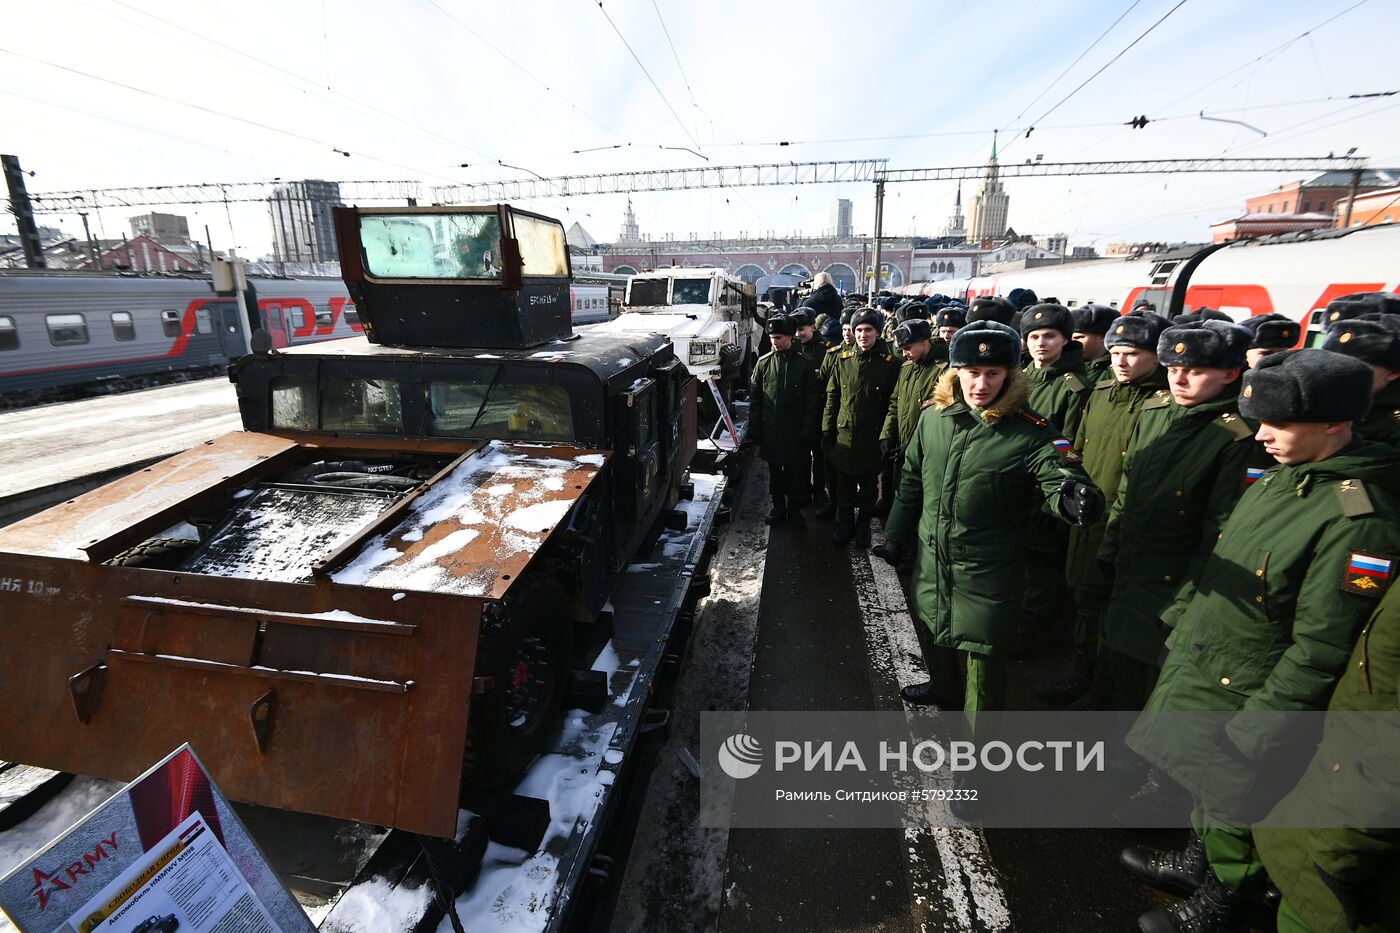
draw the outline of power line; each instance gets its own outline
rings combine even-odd
[[[1140,34],[1073,90],[1033,122],[1026,132],[1026,136],[1034,129],[1034,125],[1042,121],[1052,113],[1075,96],[1080,91],[1135,46],[1189,0],[1179,0],[1176,4],[1161,17]],[[1006,148],[1016,141],[1013,139]]]
[[[689,96],[692,106],[697,106],[693,90],[680,60],[672,39],[656,0],[651,1],[676,63]]]
[[[675,109],[632,47],[603,6],[602,0],[596,0],[597,6],[615,33],[627,49],[673,117],[694,146],[698,149],[703,147],[685,126]]]
[[[1067,74],[1115,28],[1128,14],[1140,4],[1141,0],[1134,0],[1125,11],[1106,29],[1068,66],[1029,103],[1022,110],[1013,120],[1013,124],[1019,122],[1022,116]]]

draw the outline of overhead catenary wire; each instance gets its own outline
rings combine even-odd
[[[696,149],[704,148],[686,126],[671,103],[621,31],[603,5],[602,0],[588,0],[596,3],[597,7],[645,76],[677,123]]]

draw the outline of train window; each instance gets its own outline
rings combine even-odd
[[[45,317],[50,343],[54,346],[81,345],[90,342],[85,317],[81,314],[52,314]]]
[[[428,384],[432,419],[430,431],[433,435],[495,437],[529,440],[574,440],[571,400],[566,388],[559,385],[498,383],[491,389],[489,382],[436,382]]]
[[[402,413],[399,383],[394,381],[379,379],[332,379],[326,379],[320,399],[320,423],[323,430],[363,433],[402,433]]]
[[[346,323],[352,326],[356,326],[360,325],[360,319],[356,307],[352,305],[346,304],[344,311]]]
[[[181,335],[181,325],[179,312],[172,309],[162,310],[160,316],[163,334],[167,338],[175,338]]]
[[[213,331],[212,317],[210,311],[206,308],[201,308],[196,311],[195,317],[197,334],[211,334]]]
[[[135,328],[132,314],[128,312],[112,312],[110,316],[114,338],[119,341],[129,341],[135,339]]]
[[[274,428],[298,430],[312,430],[316,425],[316,382],[314,377],[282,377],[273,380],[271,384],[272,424]]]
[[[17,349],[19,345],[17,330],[13,318],[8,316],[0,316],[0,351]]]
[[[294,308],[291,313],[292,324],[295,329],[299,330],[306,326],[306,318],[305,311],[301,308]]]
[[[333,324],[333,315],[329,308],[324,309],[318,309],[314,311],[315,320],[318,327],[331,327]]]

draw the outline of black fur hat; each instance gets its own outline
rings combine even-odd
[[[1252,337],[1249,349],[1290,349],[1296,346],[1301,334],[1301,326],[1284,315],[1275,313],[1253,316],[1241,322],[1241,326],[1251,331]]]
[[[1371,407],[1373,376],[1371,369],[1358,359],[1323,349],[1303,349],[1285,351],[1265,357],[1244,375],[1239,407],[1241,415],[1252,420],[1280,424],[1295,422],[1338,422],[1355,421],[1365,417]]]
[[[815,322],[810,307],[799,307],[787,315],[792,321],[795,328],[799,328],[805,326],[814,326]]]
[[[1157,353],[1159,337],[1169,325],[1166,318],[1154,312],[1138,311],[1117,319],[1105,337],[1105,346],[1110,349],[1117,346],[1126,346]]]
[[[868,325],[874,327],[877,332],[883,330],[884,319],[879,311],[873,308],[867,307],[860,310],[853,314],[850,323],[852,330],[862,325]]]
[[[1153,312],[1157,310],[1155,305],[1145,297],[1140,297],[1134,302],[1131,311],[1145,310]]]
[[[973,300],[966,316],[968,323],[985,320],[992,320],[1002,324],[1010,326],[1012,317],[1017,309],[1005,299],[998,297],[980,297]]]
[[[1024,309],[1019,326],[1020,333],[1024,336],[1035,330],[1053,329],[1062,333],[1067,340],[1071,338],[1074,330],[1074,316],[1068,309],[1058,304],[1040,303]]]
[[[1013,307],[1023,309],[1031,306],[1040,302],[1040,300],[1032,289],[1026,288],[1014,288],[1007,294],[1006,298]]]
[[[900,322],[915,320],[927,321],[928,317],[927,308],[923,301],[911,301],[900,307],[896,314],[897,320]]]
[[[1340,321],[1328,327],[1322,349],[1342,354],[1395,371],[1400,371],[1400,315],[1382,314],[1367,314],[1360,318]]]
[[[941,308],[934,317],[934,326],[939,328],[946,327],[956,327],[960,328],[966,325],[967,317],[965,309],[955,305],[951,305]]]
[[[770,335],[782,335],[791,336],[795,335],[796,329],[794,321],[792,317],[781,315],[775,315],[768,318],[767,326],[767,330]]]
[[[1400,295],[1384,292],[1353,293],[1334,299],[1328,304],[1323,319],[1324,326],[1328,326],[1339,321],[1353,319],[1365,314],[1377,313],[1400,314]]]
[[[950,367],[982,366],[998,366],[1010,368],[1020,368],[1021,342],[1019,335],[1007,325],[993,320],[981,320],[971,322],[956,333],[950,343]]]
[[[1119,312],[1115,309],[1101,304],[1091,303],[1072,310],[1073,322],[1073,332],[1078,333],[1096,334],[1101,336],[1106,335],[1119,316]]]
[[[927,321],[922,319],[909,319],[899,324],[893,331],[893,336],[896,347],[901,348],[922,340],[930,340],[932,336],[932,331]]]
[[[1222,321],[1210,320],[1199,322],[1173,325],[1164,330],[1159,338],[1157,352],[1162,366],[1177,366],[1227,369],[1244,367],[1251,336],[1249,331],[1238,325]]]
[[[844,326],[849,325],[855,313],[861,310],[859,307],[849,307],[844,310],[840,316],[840,324]]]
[[[1196,323],[1204,321],[1214,321],[1233,322],[1227,314],[1218,310],[1204,307],[1200,307],[1192,311],[1180,314],[1171,318],[1171,324],[1176,325],[1187,323]]]

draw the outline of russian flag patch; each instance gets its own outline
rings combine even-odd
[[[1246,468],[1244,481],[1247,488],[1262,477],[1266,471],[1264,468]]]
[[[1057,438],[1052,441],[1052,444],[1059,452],[1067,454],[1072,451],[1072,443],[1068,440],[1064,438]]]
[[[1384,592],[1393,576],[1395,561],[1391,558],[1359,552],[1351,552],[1341,585],[1343,590],[1369,596],[1378,597]]]

